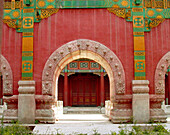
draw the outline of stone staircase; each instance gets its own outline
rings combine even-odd
[[[104,107],[100,108],[102,107],[64,107],[63,110],[64,114],[104,114],[105,112],[105,108]]]

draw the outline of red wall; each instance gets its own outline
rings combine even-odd
[[[145,33],[146,52],[146,64],[147,62],[146,68],[147,74],[146,72],[146,77],[150,82],[150,93],[154,93],[155,90],[154,85],[154,78],[156,67],[160,59],[169,51],[170,51],[170,20],[168,19],[161,24],[157,27],[152,29],[151,32]]]
[[[3,24],[3,31],[2,48],[2,55],[6,58],[10,65],[12,69],[13,75],[13,79],[14,83],[13,88],[14,86],[14,94],[17,94],[18,92],[18,82],[21,78],[21,51],[22,39],[22,35],[21,33],[17,33],[15,29],[11,28],[10,28],[5,24]]]
[[[134,70],[133,63],[133,41],[132,22],[126,22],[126,20],[118,17],[113,14],[108,12],[107,9],[63,9],[65,10],[60,9],[59,12],[52,16],[47,19],[42,20],[40,23],[35,23],[34,32],[34,79],[36,82],[36,93],[41,95],[41,86],[42,72],[45,64],[50,55],[58,48],[64,44],[70,41],[78,39],[88,39],[100,42],[112,50],[118,57],[122,63],[125,71],[126,79],[126,90],[128,90],[128,93],[131,93],[131,82],[133,79],[134,74],[133,71]],[[150,87],[153,88],[153,81],[151,81],[153,79],[153,75],[152,75],[159,60],[170,48],[168,48],[169,38],[168,31],[170,34],[170,21],[166,20],[161,26],[155,28],[150,32],[145,34],[146,38],[146,59],[150,66],[146,66],[147,72],[147,78],[151,82]],[[14,29],[7,27],[4,23],[3,28],[3,41],[2,52],[3,54],[9,62],[13,71],[14,79],[14,89],[16,94],[18,87],[17,83],[21,78],[21,33],[16,33]],[[157,33],[161,33],[161,36]],[[167,32],[164,35],[163,32]],[[168,25],[168,29],[166,28]]]
[[[58,48],[64,44],[70,41],[78,39],[88,39],[100,42],[112,50],[118,57],[121,61],[126,71],[126,79],[127,89],[131,89],[131,81],[133,78],[133,44],[132,27],[132,23],[124,21],[126,19],[119,18],[113,14],[109,13],[106,9],[64,9],[66,10],[61,10],[56,14],[47,19],[45,19],[40,23],[35,24],[34,39],[34,55],[35,57],[34,66],[39,68],[34,68],[34,78],[37,82],[37,90],[41,89],[41,77],[42,73],[45,63],[51,54]],[[37,93],[41,93],[38,90]]]

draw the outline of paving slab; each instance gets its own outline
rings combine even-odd
[[[77,122],[73,121],[68,122],[70,123],[66,122],[56,123],[52,125],[46,125],[40,126],[42,125],[37,125],[34,129],[34,133],[41,134],[55,134],[60,133],[68,135],[77,134],[81,134],[79,133],[86,134],[90,135],[95,133],[106,134],[111,134],[111,131],[115,131],[118,132],[119,130],[119,124],[112,124],[112,123],[108,121],[103,122],[91,121],[81,121]]]

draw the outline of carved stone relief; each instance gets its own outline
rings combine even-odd
[[[5,58],[5,57],[1,55],[1,70],[3,77],[3,95],[6,96],[13,95],[13,77],[11,68],[8,62]]]
[[[70,59],[73,52],[79,51],[79,56],[81,53],[81,51],[86,50],[98,55],[107,61],[107,62],[111,68],[112,72],[114,77],[111,79],[115,81],[114,82],[116,94],[124,94],[125,92],[125,73],[122,65],[119,59],[118,58],[110,49],[98,42],[92,41],[93,40],[82,39],[78,39],[80,40],[75,40],[68,43],[64,45],[59,48],[50,56],[45,65],[42,76],[42,93],[45,95],[52,95],[54,76],[57,65],[59,69],[60,68],[59,63],[63,58],[69,55],[70,55]]]
[[[165,75],[169,66],[170,66],[170,51],[164,55],[160,60],[156,68],[155,75],[155,93],[158,94],[164,94],[165,92]]]

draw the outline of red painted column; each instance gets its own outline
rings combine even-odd
[[[100,81],[100,98],[101,98],[100,102],[101,100],[100,105],[104,105],[105,96],[104,93],[104,74],[105,73],[101,72]]]
[[[69,102],[68,95],[69,95],[68,90],[68,76],[66,71],[64,74],[64,106],[68,106],[68,100]]]

